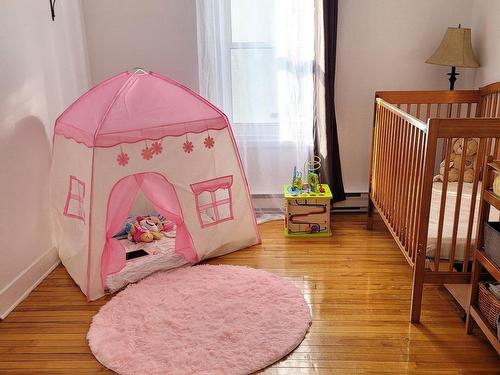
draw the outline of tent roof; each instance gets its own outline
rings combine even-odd
[[[123,72],[99,84],[87,92],[78,99],[57,119],[54,132],[91,147],[109,147],[122,143],[132,143],[147,139],[158,139],[168,136],[178,136],[191,132],[201,132],[210,129],[222,129],[228,125],[225,115],[219,110],[197,94],[176,82],[153,72],[145,72],[137,73]]]

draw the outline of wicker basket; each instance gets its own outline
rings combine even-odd
[[[497,300],[495,296],[489,291],[485,283],[479,283],[479,308],[482,314],[486,319],[492,328],[496,330],[497,319],[500,314],[500,300]]]

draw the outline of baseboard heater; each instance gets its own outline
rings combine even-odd
[[[283,213],[284,202],[283,201],[283,194],[252,194],[252,199],[255,211],[258,213],[274,214]],[[368,202],[368,193],[346,193],[346,200],[334,203],[333,206],[332,212],[367,212]],[[280,206],[276,208],[278,199]]]

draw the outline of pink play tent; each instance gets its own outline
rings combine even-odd
[[[191,264],[253,245],[260,241],[247,184],[232,131],[226,116],[219,110],[198,95],[174,81],[155,73],[139,70],[133,73],[124,72],[105,81],[87,92],[71,105],[56,121],[52,165],[52,205],[55,238],[61,260],[70,274],[91,301],[105,294],[107,278],[121,272],[127,266],[125,245],[114,236],[119,232],[132,209],[138,193],[147,199],[157,212],[176,225],[175,238],[171,241],[176,256]]]

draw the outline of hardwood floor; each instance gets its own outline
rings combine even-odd
[[[464,322],[460,318],[448,293],[442,286],[425,286],[422,323],[414,326],[408,322],[411,290],[411,270],[381,221],[376,217],[374,231],[365,231],[365,215],[339,214],[333,217],[333,235],[331,239],[304,240],[283,238],[281,222],[272,222],[261,225],[262,244],[208,262],[212,264],[227,264],[244,265],[264,269],[291,280],[302,290],[311,307],[313,321],[310,331],[301,345],[285,359],[265,370],[265,374],[386,374],[500,374],[500,359],[479,332],[471,336],[465,336]],[[0,325],[0,373],[19,374],[83,374],[110,373],[97,362],[89,351],[85,338],[91,318],[110,297],[88,303],[63,267],[59,265]]]

